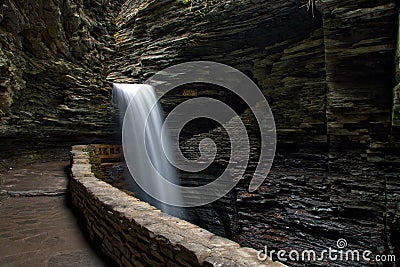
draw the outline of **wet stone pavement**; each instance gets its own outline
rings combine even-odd
[[[23,266],[100,266],[106,266],[96,253],[92,249],[80,228],[74,215],[67,205],[66,200],[66,193],[68,181],[65,169],[69,162],[58,162],[34,164],[27,167],[10,170],[0,175],[0,267]]]

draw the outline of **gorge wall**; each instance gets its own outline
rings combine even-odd
[[[233,235],[239,243],[259,249],[266,245],[275,249],[324,249],[334,247],[338,238],[346,238],[350,248],[371,250],[375,253],[395,253],[400,260],[400,195],[399,42],[399,4],[394,0],[355,1],[316,0],[315,17],[302,6],[305,2],[297,0],[279,1],[249,0],[227,1],[211,1],[207,7],[195,0],[192,5],[179,0],[144,0],[112,1],[86,0],[22,1],[2,0],[0,4],[0,120],[0,145],[5,157],[18,146],[38,146],[42,143],[64,146],[69,142],[89,143],[96,139],[108,139],[113,136],[114,112],[110,104],[111,82],[142,82],[159,70],[178,63],[196,60],[210,60],[227,64],[244,72],[261,88],[273,111],[277,127],[278,149],[274,167],[263,186],[250,195],[246,190],[246,178],[236,190],[239,227]],[[188,137],[182,145],[189,155],[196,156],[196,150],[190,147],[202,136],[221,136],[221,128],[215,128],[206,133]],[[257,159],[257,137],[253,138],[252,166],[247,169],[246,177],[250,176]],[[216,89],[203,88],[206,94],[229,99]],[[239,115],[255,127],[244,108]],[[222,149],[219,161],[224,162],[227,151]],[[175,100],[165,99],[164,106],[171,106]]]
[[[113,115],[110,105],[110,85],[106,80],[108,73],[108,62],[114,47],[113,35],[115,31],[114,19],[120,7],[122,1],[83,0],[25,1],[1,0],[0,8],[0,137],[1,157],[6,157],[21,149],[36,150],[43,146],[56,146],[65,147],[66,143],[82,139],[108,135],[114,130],[110,122]]]
[[[246,179],[236,189],[239,226],[236,233],[237,240],[242,244],[258,248],[268,245],[272,249],[313,249],[320,251],[328,247],[335,247],[338,238],[346,238],[349,248],[362,250],[369,249],[375,254],[399,253],[398,208],[400,187],[399,178],[399,130],[396,126],[398,93],[395,77],[395,56],[398,27],[398,6],[394,0],[380,1],[316,1],[317,9],[314,17],[303,8],[301,1],[215,1],[205,7],[198,1],[192,1],[193,6],[177,1],[127,1],[119,14],[115,56],[109,78],[118,82],[142,82],[159,70],[178,63],[194,60],[209,60],[227,64],[241,70],[257,83],[268,100],[274,114],[278,136],[278,151],[273,168],[265,183],[257,192],[250,194],[245,190],[248,183]],[[181,144],[183,150],[195,157],[198,152],[192,148],[203,137],[213,137],[218,140],[223,132],[219,127],[207,133],[199,134]],[[223,163],[229,153],[228,148],[221,148],[219,160]],[[254,166],[247,169],[246,178],[254,171]],[[354,265],[364,266],[372,263],[361,262]],[[168,106],[171,100],[166,98],[163,106]],[[257,153],[257,146],[255,141],[252,152]],[[221,97],[220,93],[214,89],[214,96]],[[338,267],[344,263],[329,263]],[[199,89],[199,96],[207,95]],[[252,164],[256,163],[257,157],[253,157]],[[247,118],[246,111],[240,117]]]

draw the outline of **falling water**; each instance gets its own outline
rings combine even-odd
[[[163,123],[163,118],[159,104],[157,103],[155,92],[153,87],[149,85],[139,84],[114,84],[113,89],[113,103],[118,107],[124,130],[123,132],[124,152],[125,158],[133,159],[126,163],[135,176],[132,180],[133,190],[136,196],[141,199],[172,215],[181,216],[183,212],[178,208],[164,204],[173,198],[175,203],[183,198],[176,192],[167,192],[157,180],[145,179],[149,177],[155,177],[159,174],[170,182],[177,184],[178,179],[176,169],[169,162],[165,153],[169,153],[168,158],[172,153],[170,141],[165,138],[161,139],[161,134]],[[158,190],[160,196],[157,200],[150,196],[144,191],[146,187]],[[142,185],[140,188],[134,180],[139,181],[136,179],[140,179]],[[143,149],[143,142],[145,142],[145,149]],[[149,161],[154,167],[150,166]]]

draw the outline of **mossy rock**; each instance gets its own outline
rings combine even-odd
[[[95,152],[95,147],[90,145],[88,147],[87,145],[87,150],[89,153],[89,161],[91,165],[91,169],[96,178],[103,180],[107,179],[106,178],[101,163],[101,159]]]

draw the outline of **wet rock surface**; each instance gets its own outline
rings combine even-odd
[[[64,195],[67,187],[67,177],[65,169],[69,162],[51,162],[32,165],[24,169],[14,169],[1,176],[0,212],[2,216],[0,223],[0,266],[106,266],[93,250],[87,242],[72,211],[67,207],[67,203]],[[63,194],[54,194],[61,191]],[[32,192],[38,192],[34,196]]]
[[[66,190],[68,181],[65,172],[65,167],[66,162],[51,162],[44,164],[35,164],[27,166],[23,168],[18,168],[15,170],[12,169],[2,175],[1,180],[1,186],[2,190],[9,192],[28,192],[32,191],[43,192],[58,192],[64,190]]]

